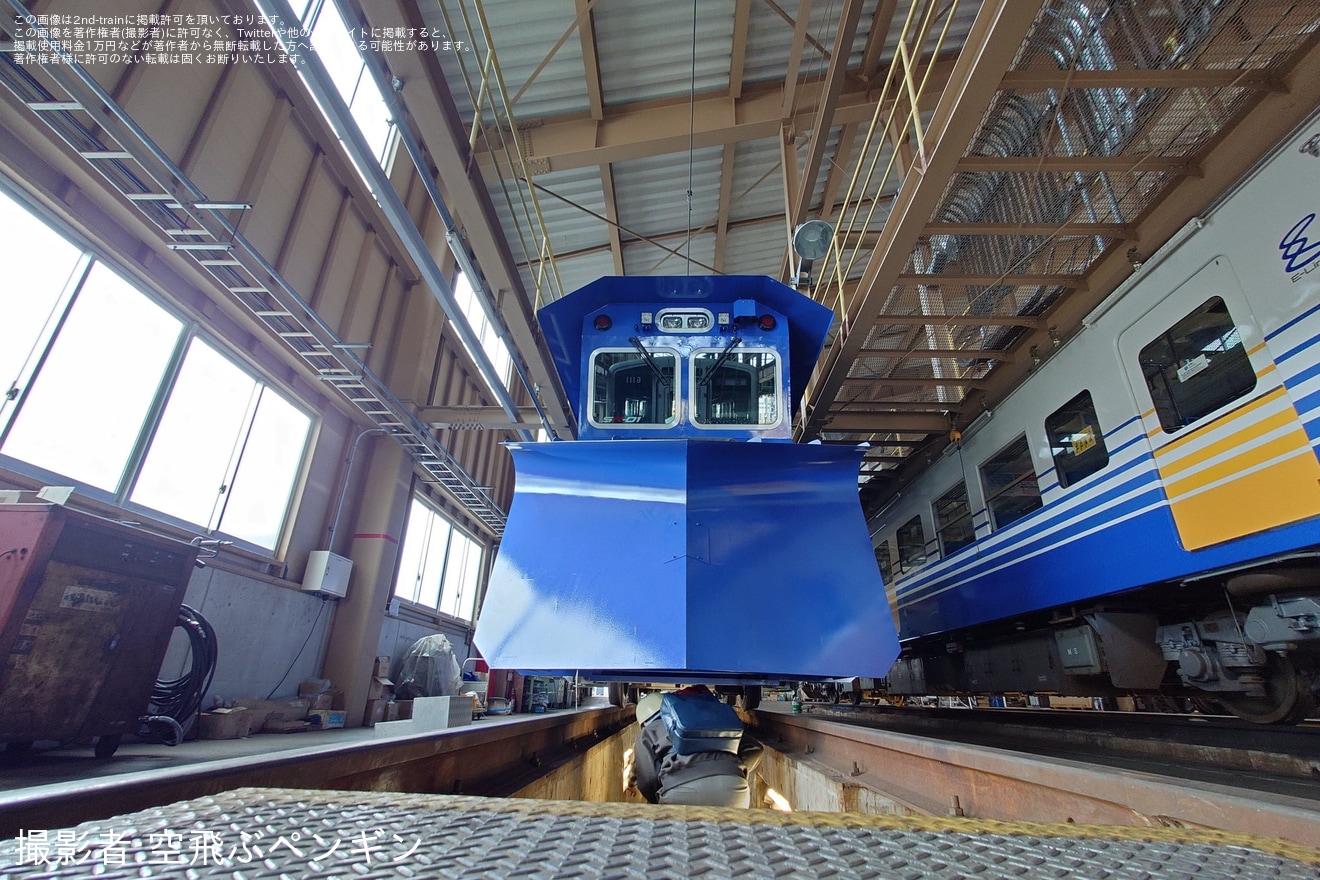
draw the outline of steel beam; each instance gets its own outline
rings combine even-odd
[[[1283,82],[1275,75],[1266,71],[1233,69],[1175,69],[1072,70],[1031,70],[1006,71],[1000,82],[1000,88],[1024,91],[1065,88],[1074,89],[1213,89],[1236,87],[1277,92],[1285,89]]]
[[[799,183],[793,198],[790,226],[795,226],[806,219],[828,139],[834,125],[833,116],[848,70],[848,61],[855,38],[863,0],[844,0],[830,64],[825,76],[821,98],[817,104],[805,160],[798,177]]]
[[[1114,156],[965,156],[956,163],[955,170],[961,172],[1001,173],[1006,172],[1031,173],[1057,172],[1068,173],[1094,173],[1101,172],[1116,173],[1171,172],[1178,174],[1197,174],[1195,163],[1184,157],[1127,154]]]
[[[780,84],[744,87],[742,97],[731,102],[726,89],[697,95],[693,101],[672,99],[609,107],[602,121],[578,118],[537,120],[521,131],[525,149],[537,159],[536,174],[675,153],[687,153],[690,139],[695,149],[777,136],[781,126],[782,97]],[[850,81],[844,85],[833,117],[836,124],[869,122],[876,110],[876,102],[865,88]],[[789,121],[795,128],[808,126],[821,93],[822,82],[815,80],[798,86],[797,109]],[[936,61],[923,101],[923,110],[932,106],[953,68],[953,62]],[[485,170],[496,171],[489,144],[478,142],[474,155]],[[513,169],[500,168],[500,173],[511,174]],[[412,62],[410,53],[398,53]]]
[[[840,333],[820,363],[803,400],[803,420],[796,431],[801,440],[816,434],[885,302],[910,259],[911,252],[944,192],[945,185],[974,135],[1006,69],[1012,61],[1034,21],[1041,4],[1024,0],[989,0],[981,6],[926,133],[927,144],[925,174],[906,177],[860,283],[860,295],[848,301]]]
[[[1009,352],[974,349],[933,348],[897,349],[863,348],[860,352],[860,357],[873,358],[888,358],[902,360],[915,358],[956,359],[973,359],[1012,362],[1016,357]]]
[[[1086,290],[1086,285],[1081,276],[1072,275],[1025,273],[1020,274],[1006,273],[1001,275],[987,274],[950,274],[903,274],[895,276],[893,284],[905,286],[914,285],[939,286],[1060,286],[1075,290]]]
[[[584,81],[587,89],[590,112],[594,120],[604,119],[603,96],[597,51],[593,17],[589,7],[594,0],[576,0],[579,24],[578,29],[583,57]]]
[[[926,434],[947,433],[951,425],[950,419],[946,416],[937,414],[895,413],[841,413],[830,416],[822,430],[852,433],[919,433]],[[877,457],[868,456],[867,460],[875,461]]]

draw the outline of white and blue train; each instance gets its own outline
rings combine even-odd
[[[1261,723],[1296,722],[1315,708],[1320,678],[1320,173],[1320,113],[1086,318],[1082,329],[869,523],[904,649],[887,682],[892,694],[1033,692],[1098,696],[1157,693],[1214,700],[1242,718]]]

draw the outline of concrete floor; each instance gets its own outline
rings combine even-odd
[[[95,758],[91,743],[61,747],[54,743],[38,743],[28,752],[17,754],[0,751],[0,794],[37,786],[103,778],[121,774],[142,772],[293,750],[340,747],[376,739],[373,727],[290,733],[261,733],[239,739],[187,741],[175,747],[143,742],[128,736],[110,759]],[[542,716],[523,714],[485,717],[472,722],[473,726],[490,726],[514,723]],[[581,706],[585,709],[608,705],[606,698],[594,698]]]

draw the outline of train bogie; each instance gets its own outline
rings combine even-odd
[[[1096,696],[1159,691],[1210,698],[1252,722],[1292,722],[1313,708],[1320,675],[1320,344],[1320,161],[1307,146],[1320,136],[1318,115],[1222,201],[1147,262],[1008,398],[974,422],[922,476],[870,521],[878,558],[893,574],[890,590],[905,651],[889,678],[891,690],[908,693],[1033,691]]]

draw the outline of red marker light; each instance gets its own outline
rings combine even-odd
[[[759,328],[764,331],[770,331],[775,329],[777,325],[775,317],[769,314],[765,314],[760,316],[758,324]]]
[[[609,330],[612,326],[612,320],[608,315],[600,314],[594,320],[594,326],[597,331],[602,331]]]

